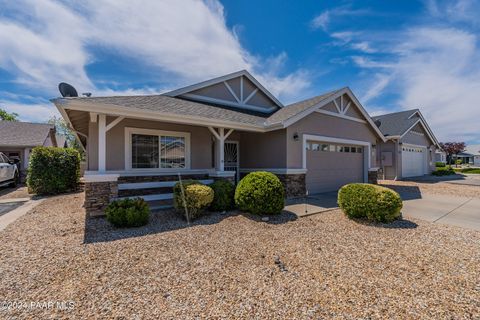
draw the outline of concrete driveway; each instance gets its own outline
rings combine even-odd
[[[423,194],[420,196],[412,196],[412,194],[401,194],[402,198],[404,199],[402,213],[404,217],[411,217],[420,219],[435,223],[445,224],[472,229],[480,231],[480,198],[468,198],[443,195],[429,194]]]
[[[401,194],[403,200],[403,206],[402,213],[405,218],[411,217],[420,219],[435,223],[452,225],[480,231],[480,198],[471,198],[450,196],[433,194],[427,194],[406,192]],[[288,201],[285,210],[291,212],[300,217],[307,216],[327,211],[338,208],[337,201],[337,192],[330,192],[321,194],[311,195],[307,199],[303,198],[294,199]]]

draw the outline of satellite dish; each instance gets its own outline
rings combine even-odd
[[[374,122],[377,127],[379,127],[381,126],[381,121],[380,120],[377,120],[375,121]]]
[[[75,88],[69,84],[63,82],[58,85],[58,87],[60,92],[63,98],[64,97],[78,97],[78,94]]]

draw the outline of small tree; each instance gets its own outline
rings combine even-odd
[[[79,152],[82,160],[86,157],[83,150],[75,136],[72,131],[68,126],[64,119],[60,117],[52,116],[48,121],[48,123],[54,125],[57,133],[61,135],[65,136],[67,143],[68,147],[69,147],[73,148]]]
[[[5,110],[0,108],[0,119],[6,121],[18,121],[18,116],[20,116],[16,113],[10,113]]]
[[[440,143],[441,148],[447,153],[447,157],[449,158],[449,162],[451,165],[452,161],[452,158],[455,154],[455,159],[458,155],[458,154],[464,151],[466,146],[464,142],[446,142],[444,143]]]

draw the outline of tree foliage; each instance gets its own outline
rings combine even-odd
[[[453,155],[457,155],[465,150],[466,146],[467,145],[463,142],[446,142],[444,143],[440,143],[441,148],[445,151],[451,163],[451,161]]]
[[[52,116],[48,121],[48,123],[54,125],[57,133],[64,136],[66,139],[69,148],[70,147],[76,149],[80,154],[82,159],[85,157],[83,149],[73,133],[73,132],[68,126],[66,122],[63,118],[54,116]]]
[[[18,116],[20,116],[16,113],[10,113],[5,110],[0,108],[0,119],[6,121],[18,121]]]

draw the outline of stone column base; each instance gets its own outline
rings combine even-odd
[[[104,211],[110,202],[114,200],[118,197],[118,175],[104,175],[100,176],[85,176],[85,198],[84,207],[89,217],[96,216],[105,215]]]
[[[305,196],[306,192],[306,183],[305,179],[306,175],[304,174],[276,174],[284,186],[285,190],[285,194],[287,198],[300,197]]]
[[[373,184],[378,184],[378,178],[382,173],[380,168],[370,168],[368,172],[368,183]]]

